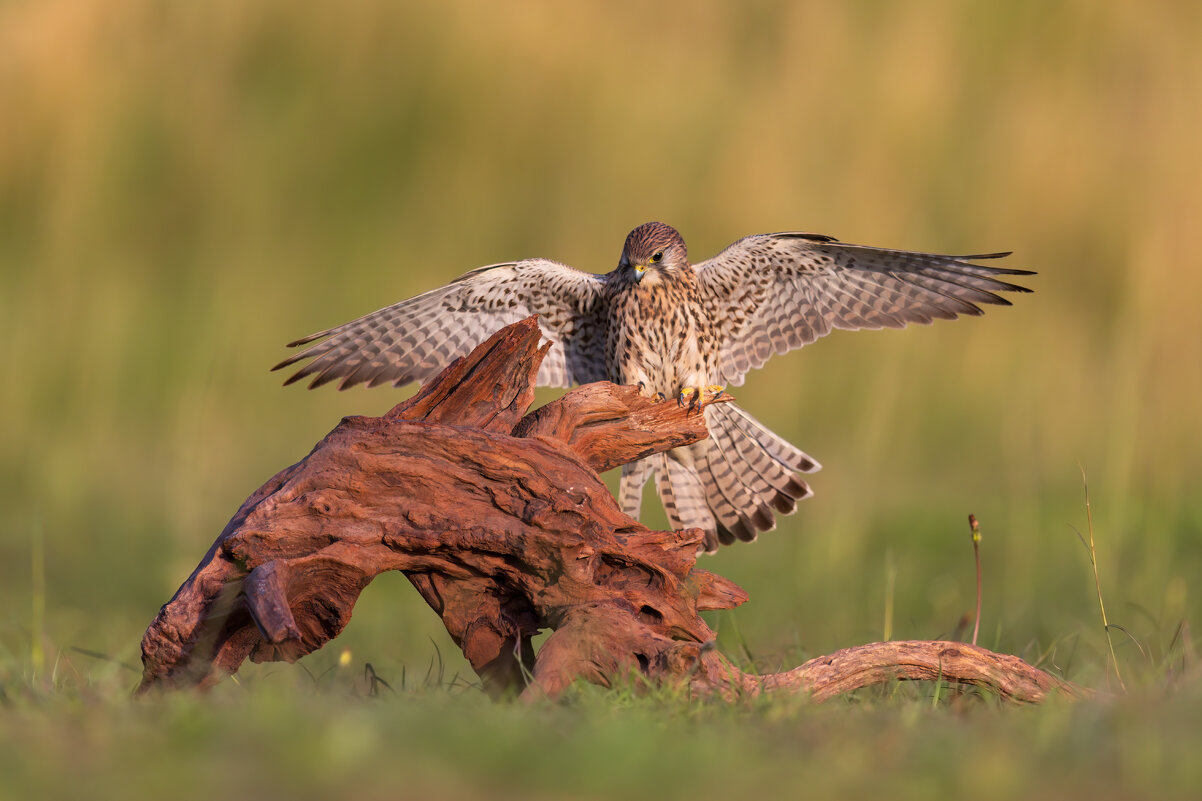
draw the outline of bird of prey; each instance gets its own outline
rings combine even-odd
[[[537,313],[542,334],[554,344],[539,369],[538,384],[563,387],[603,380],[638,386],[649,395],[694,403],[704,391],[742,384],[747,371],[762,366],[771,355],[806,345],[835,329],[877,329],[982,314],[981,304],[1011,305],[998,292],[1030,292],[999,277],[1033,273],[972,263],[1010,255],[1004,252],[959,257],[844,244],[829,236],[792,231],[743,237],[709,260],[691,265],[682,235],[667,224],[651,221],[629,233],[617,267],[606,275],[590,274],[545,258],[482,266],[444,286],[289,344],[311,346],[278,364],[273,370],[311,359],[284,383],[311,377],[310,389],[337,380],[341,389],[363,383],[401,385],[430,378],[504,326]],[[644,484],[652,474],[672,527],[699,527],[705,531],[704,548],[711,553],[721,544],[754,540],[759,532],[775,528],[775,512],[787,514],[813,492],[799,474],[819,470],[819,463],[762,425],[738,405],[727,403],[703,407],[710,438],[623,466],[618,499],[625,513],[638,518]]]

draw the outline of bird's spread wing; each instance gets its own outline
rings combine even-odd
[[[358,319],[288,344],[292,348],[326,338],[273,367],[277,370],[306,359],[313,359],[290,377],[285,384],[311,376],[310,389],[339,379],[340,390],[363,382],[372,387],[387,382],[400,386],[436,375],[454,359],[467,353],[502,327],[538,313],[542,334],[556,344],[544,359],[538,377],[539,385],[562,386],[604,379],[603,276],[588,274],[551,260],[534,259],[477,268],[445,286],[372,313]]]
[[[777,233],[746,237],[696,267],[701,294],[715,327],[720,346],[720,369],[726,383],[740,385],[747,371],[762,366],[771,355],[806,345],[835,329],[877,329],[983,313],[978,304],[1010,304],[997,292],[1029,292],[1027,288],[1003,281],[997,276],[1034,274],[1028,271],[986,267],[972,261],[999,258],[1009,253],[956,256],[890,250],[841,243],[827,236],[801,233]]]

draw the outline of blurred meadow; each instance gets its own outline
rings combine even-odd
[[[1202,619],[1202,314],[1202,264],[1192,243],[1202,214],[1202,11],[1197,2],[807,2],[523,3],[5,0],[0,18],[0,492],[0,797],[107,797],[105,789],[206,796],[223,770],[242,791],[391,798],[399,786],[431,797],[601,797],[650,791],[663,798],[805,786],[826,793],[1059,797],[1087,788],[1096,797],[1189,797],[1202,786],[1199,686],[1188,627]],[[369,586],[345,635],[298,666],[251,666],[211,695],[130,703],[141,634],[247,495],[349,414],[380,414],[413,390],[285,390],[268,368],[285,355],[284,343],[441,284],[478,265],[536,255],[597,272],[612,270],[630,228],[656,218],[678,227],[698,261],[747,233],[802,229],[866,244],[953,254],[1011,250],[1035,292],[981,317],[892,332],[839,333],[773,361],[733,392],[753,415],[820,460],[813,497],[754,545],[729,548],[703,565],[738,580],[753,600],[712,620],[724,651],[766,670],[874,639],[951,637],[976,600],[967,514],[983,522],[983,643],[1100,689],[1116,689],[1089,559],[1074,528],[1088,536],[1081,468],[1087,472],[1104,601],[1130,697],[1033,711],[931,704],[939,689],[895,689],[821,707],[792,702],[732,709],[584,690],[565,706],[528,709],[486,702],[437,620],[399,575]],[[370,701],[362,677],[366,662],[396,691]]]

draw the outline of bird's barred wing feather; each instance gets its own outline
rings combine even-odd
[[[307,359],[312,360],[287,379],[286,385],[311,376],[310,389],[339,379],[339,390],[362,383],[372,387],[387,382],[397,386],[433,377],[456,358],[466,354],[504,326],[538,313],[542,334],[557,345],[549,350],[538,373],[539,385],[564,386],[604,379],[603,276],[586,273],[548,259],[533,259],[478,268],[451,283],[344,324],[289,343],[289,348],[322,340],[273,367],[277,370]]]
[[[981,266],[972,261],[1004,257],[1009,253],[957,256],[889,250],[841,243],[827,236],[801,233],[777,233],[746,237],[696,267],[701,295],[714,325],[720,348],[719,368],[725,382],[740,386],[747,371],[762,366],[771,355],[809,344],[834,329],[877,329],[983,313],[979,304],[1011,304],[997,292],[1029,292],[1027,288],[1004,281],[997,276],[1033,274],[1028,271]]]

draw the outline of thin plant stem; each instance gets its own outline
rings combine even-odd
[[[45,655],[43,637],[45,621],[45,555],[43,529],[39,520],[33,527],[32,538],[31,572],[32,594],[31,625],[31,662],[34,675],[40,677],[45,667]]]
[[[975,621],[971,643],[977,646],[981,618],[982,594],[981,566],[979,548],[981,537],[980,529],[978,521],[973,514],[969,514],[968,518],[970,526],[976,573],[976,600]]]
[[[892,550],[886,550],[886,579],[883,636],[883,641],[887,642],[891,640],[893,624],[894,598],[895,584],[897,572],[896,567],[893,563]]]
[[[1097,561],[1092,514],[1087,477],[1084,466],[1079,464],[1085,493],[1085,506],[1087,515],[1088,549],[1093,570],[1098,601],[1111,659],[1119,686],[1126,693],[1126,687],[1122,678],[1110,631],[1111,626],[1108,622],[1104,604]]]

